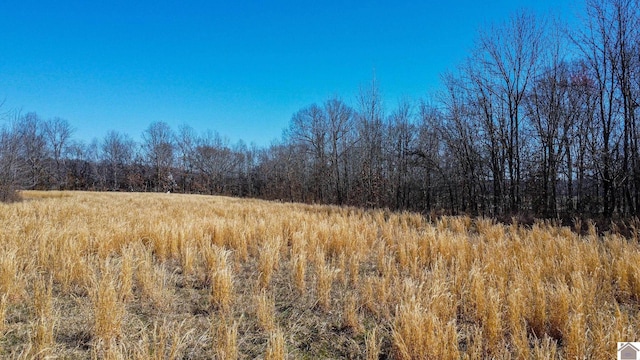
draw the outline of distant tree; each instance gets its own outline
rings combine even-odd
[[[640,3],[636,0],[610,0],[606,2],[596,1],[589,2],[590,6],[601,16],[605,16],[609,24],[607,26],[611,40],[605,50],[612,61],[612,69],[617,89],[615,93],[619,108],[620,126],[622,153],[620,174],[616,183],[616,187],[621,189],[620,210],[623,214],[630,214],[637,215],[640,211],[640,165],[638,141],[639,135],[636,112],[640,99],[640,42]]]
[[[423,100],[420,104],[416,130],[416,144],[412,151],[412,157],[416,173],[414,181],[417,195],[413,198],[410,207],[416,210],[433,210],[444,205],[439,200],[439,195],[443,184],[451,179],[445,179],[442,163],[443,144],[438,129],[442,120],[442,114],[434,105],[430,104]]]
[[[379,204],[382,197],[383,183],[383,148],[384,128],[383,124],[384,118],[383,99],[375,79],[373,79],[369,87],[361,88],[357,101],[359,106],[356,118],[356,128],[358,140],[357,159],[356,168],[359,181],[356,191],[358,198],[357,205],[374,206]]]
[[[615,97],[618,85],[616,75],[618,71],[619,59],[616,43],[615,14],[613,14],[611,4],[615,4],[618,0],[588,0],[586,24],[583,29],[573,36],[574,43],[579,49],[587,66],[587,76],[593,85],[595,110],[595,121],[593,129],[597,131],[597,158],[594,163],[602,191],[601,201],[604,217],[610,217],[613,213],[617,203],[616,189],[619,179],[616,172],[615,153],[618,146],[617,141],[619,137],[616,122],[620,104]]]
[[[194,153],[194,164],[204,177],[204,183],[209,194],[227,194],[228,188],[227,177],[231,177],[236,170],[239,162],[238,158],[230,148],[228,144],[228,140],[223,138],[216,132],[208,132],[205,136],[200,138],[197,142]]]
[[[344,203],[350,182],[348,168],[350,167],[348,153],[353,147],[355,143],[354,134],[354,111],[341,100],[336,98],[333,98],[325,102],[324,109],[328,139],[327,137],[328,144],[327,148],[330,170],[328,175],[330,176],[332,185],[331,193],[333,194],[331,201],[338,204]]]
[[[28,175],[21,179],[21,186],[27,189],[46,189],[48,184],[48,175],[46,171],[45,162],[49,155],[44,131],[43,123],[36,113],[28,113],[23,116],[18,118],[17,123],[14,125],[15,133],[19,140],[20,146],[20,156],[26,164],[26,171]]]
[[[388,173],[391,178],[389,180],[390,186],[388,190],[389,199],[387,201],[390,206],[396,209],[404,209],[408,208],[410,199],[411,161],[411,155],[416,146],[416,140],[417,132],[415,128],[413,108],[411,103],[407,100],[401,100],[396,108],[389,117],[388,121],[387,142],[389,146],[387,150],[388,156]]]
[[[10,202],[20,199],[16,191],[23,178],[27,175],[26,170],[26,165],[20,155],[20,141],[15,127],[3,126],[0,129],[0,202]],[[7,114],[3,114],[3,117],[10,117]]]
[[[568,91],[571,112],[575,114],[574,129],[570,140],[565,143],[567,155],[567,178],[568,192],[572,197],[570,204],[570,210],[578,210],[583,214],[600,214],[599,208],[601,204],[598,193],[600,185],[599,176],[594,165],[599,159],[599,133],[596,121],[596,102],[597,92],[593,80],[589,74],[588,66],[582,59],[571,64],[570,87],[572,91]],[[575,190],[574,187],[574,175],[575,177]]]
[[[492,103],[482,104],[486,115],[488,104],[499,119],[502,145],[506,152],[506,162],[508,194],[511,211],[517,211],[521,204],[522,163],[521,152],[525,147],[522,136],[524,123],[523,118],[523,103],[526,92],[533,80],[541,52],[541,44],[543,33],[542,25],[532,14],[522,11],[510,18],[508,23],[481,33],[479,44],[474,61],[481,66],[474,74],[477,90],[483,94],[479,100]],[[489,125],[488,131],[495,133],[491,128],[495,120],[486,119],[485,123]]]
[[[288,129],[286,133],[287,141],[299,151],[301,156],[294,157],[295,159],[306,164],[310,174],[310,179],[309,187],[313,194],[313,201],[324,203],[328,202],[329,175],[330,171],[328,149],[330,140],[327,115],[323,109],[315,103],[298,111],[292,118]]]
[[[178,167],[180,170],[180,176],[178,183],[182,192],[192,192],[194,188],[195,153],[198,139],[195,130],[190,126],[185,124],[180,127],[176,136],[176,145],[178,161]]]
[[[450,181],[456,181],[459,189],[460,203],[462,210],[475,214],[479,213],[484,206],[481,200],[482,195],[486,190],[485,184],[486,178],[484,169],[485,165],[482,155],[480,133],[480,125],[473,111],[478,111],[470,106],[470,100],[463,79],[456,77],[452,74],[446,74],[443,78],[445,89],[440,100],[443,105],[443,113],[440,117],[441,121],[434,125],[451,160],[453,174],[451,174]]]
[[[73,133],[73,129],[67,120],[56,117],[43,122],[43,134],[47,142],[49,148],[49,152],[53,158],[53,166],[50,172],[53,178],[53,187],[58,188],[66,188],[66,175],[64,172],[64,163],[66,156],[67,146]]]
[[[68,157],[66,167],[66,178],[65,182],[69,190],[88,190],[93,188],[92,183],[95,179],[91,176],[92,170],[90,170],[97,165],[87,160],[87,146],[84,142],[71,140],[68,146]]]
[[[104,138],[101,145],[101,150],[102,158],[109,169],[110,187],[113,190],[119,190],[125,187],[127,176],[127,168],[131,165],[133,158],[136,144],[128,135],[112,130]]]
[[[175,156],[175,146],[174,142],[175,136],[169,125],[163,122],[153,122],[143,133],[143,142],[142,147],[147,164],[153,168],[153,176],[151,180],[150,187],[155,191],[170,191],[176,185],[171,171],[174,164]]]
[[[562,165],[571,154],[565,151],[573,128],[573,123],[576,119],[576,114],[571,107],[569,93],[569,75],[567,65],[556,62],[548,70],[537,79],[529,94],[527,103],[528,115],[536,141],[536,159],[530,159],[536,162],[535,177],[541,185],[532,189],[536,211],[543,214],[547,217],[558,217],[558,196],[559,176]]]

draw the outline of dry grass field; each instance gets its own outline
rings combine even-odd
[[[0,358],[131,359],[281,359],[362,358],[425,359],[532,358],[537,359],[614,358],[617,341],[637,341],[640,331],[640,249],[637,242],[610,235],[598,237],[594,229],[582,237],[565,228],[540,224],[529,227],[499,225],[487,219],[448,216],[431,222],[417,214],[269,202],[193,195],[59,192],[25,192],[25,202],[0,205]]]

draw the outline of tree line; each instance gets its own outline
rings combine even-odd
[[[243,141],[233,144],[215,132],[198,133],[186,124],[175,130],[163,122],[154,122],[145,130],[139,143],[117,130],[87,144],[73,140],[73,130],[67,121],[58,118],[42,120],[34,112],[15,117],[0,130],[0,188],[136,191],[165,191],[255,197],[280,200],[494,216],[528,215],[552,218],[581,215],[611,217],[637,216],[640,211],[640,159],[636,115],[640,97],[640,8],[638,0],[587,0],[583,24],[573,29],[522,11],[500,24],[482,30],[468,57],[456,70],[442,75],[443,88],[436,94],[418,101],[405,99],[388,108],[375,81],[361,89],[352,105],[337,97],[306,106],[294,114],[281,139],[266,147],[247,146]],[[4,191],[2,196],[9,198],[12,191]]]

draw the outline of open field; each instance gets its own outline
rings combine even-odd
[[[272,359],[363,358],[428,359],[489,358],[614,358],[617,341],[637,341],[640,328],[640,248],[637,243],[612,235],[598,237],[594,229],[580,237],[567,229],[539,224],[529,228],[499,225],[485,219],[446,217],[430,222],[420,215],[191,195],[163,194],[26,192],[22,203],[0,205],[0,358],[25,358],[55,356],[62,358],[153,359],[256,358]]]

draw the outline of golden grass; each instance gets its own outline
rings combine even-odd
[[[274,301],[264,292],[255,297],[255,311],[258,322],[259,327],[264,331],[269,332],[275,330],[275,320],[274,316],[275,308]]]
[[[355,294],[347,297],[346,301],[344,302],[344,306],[342,310],[343,322],[343,328],[351,330],[354,334],[358,334],[362,329],[360,322],[360,318],[357,306],[358,302]]]
[[[108,261],[101,265],[101,269],[97,270],[91,287],[89,295],[93,306],[94,322],[94,326],[93,335],[95,340],[107,346],[121,337],[123,319],[125,312],[125,308],[122,296],[118,294],[117,276],[112,265]]]
[[[231,272],[228,268],[224,267],[214,271],[211,277],[212,278],[211,285],[211,304],[222,312],[228,312],[230,308],[233,298],[233,281]]]
[[[304,295],[306,291],[306,277],[307,262],[306,253],[302,251],[296,254],[292,254],[292,281],[300,295]]]
[[[380,353],[380,343],[377,334],[377,330],[374,326],[374,328],[366,334],[365,341],[365,356],[366,360],[378,360]]]
[[[194,195],[61,192],[23,192],[23,203],[0,204],[0,335],[0,358],[143,359],[356,358],[439,359],[516,358],[614,358],[616,341],[637,341],[640,319],[640,245],[612,234],[599,237],[593,223],[583,224],[588,233],[581,237],[565,228],[539,222],[531,227],[501,225],[487,218],[443,217],[431,222],[418,214],[270,202]]]
[[[228,319],[221,319],[220,324],[214,325],[213,329],[214,343],[213,349],[215,358],[223,360],[230,360],[237,359],[239,355],[238,352],[238,325],[236,321],[232,322]]]
[[[259,250],[258,257],[259,285],[262,289],[269,287],[273,272],[277,269],[279,262],[279,256],[281,244],[280,239],[276,237],[268,240],[263,243]]]
[[[48,281],[38,276],[34,283],[34,295],[33,299],[35,316],[35,322],[30,345],[31,349],[30,355],[39,358],[44,358],[51,354],[54,346],[54,328],[56,321],[54,317],[53,310],[52,281],[50,277]]]
[[[267,360],[282,360],[286,358],[286,349],[285,344],[284,333],[280,330],[276,329],[270,333],[268,341],[264,359]]]

